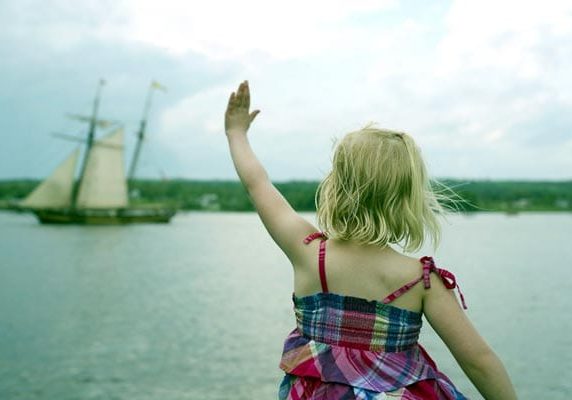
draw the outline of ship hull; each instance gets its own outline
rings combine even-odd
[[[128,208],[126,209],[38,209],[31,210],[42,224],[65,224],[88,225],[118,225],[138,223],[168,223],[175,214],[177,210],[168,208],[147,208],[135,209]]]

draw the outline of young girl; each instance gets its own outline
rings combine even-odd
[[[290,260],[294,269],[294,308],[298,327],[287,337],[280,366],[286,374],[279,390],[279,399],[461,399],[465,398],[436,366],[424,349],[417,343],[423,315],[446,344],[463,370],[486,399],[515,399],[516,395],[504,366],[468,320],[451,290],[457,286],[453,274],[437,267],[431,257],[416,259],[400,254],[390,246],[400,244],[407,251],[419,250],[427,232],[436,244],[439,237],[439,226],[436,215],[441,210],[431,189],[419,150],[409,135],[370,127],[346,135],[336,147],[332,170],[320,185],[318,194],[317,215],[321,232],[297,214],[272,184],[249,144],[246,133],[259,111],[250,112],[249,86],[246,80],[231,94],[225,116],[225,128],[235,168],[269,234]]]

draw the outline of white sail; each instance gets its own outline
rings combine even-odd
[[[123,129],[120,128],[103,138],[94,142],[87,159],[84,176],[80,185],[76,206],[79,208],[120,208],[128,206],[126,178],[125,180],[123,141],[124,136]]]
[[[69,207],[71,204],[71,199],[73,187],[74,173],[79,153],[79,148],[69,156],[55,169],[51,175],[47,178],[33,191],[23,200],[18,205],[29,208],[52,208]]]

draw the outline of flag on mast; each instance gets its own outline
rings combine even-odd
[[[153,80],[151,84],[152,88],[160,90],[166,92],[167,90],[167,88],[158,82],[154,80]]]

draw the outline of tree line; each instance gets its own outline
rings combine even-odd
[[[434,183],[435,190],[445,196],[443,203],[447,206],[463,212],[494,211],[510,212],[533,211],[572,211],[572,181],[503,181],[443,179]],[[176,179],[167,181],[153,180],[137,180],[130,183],[131,204],[166,203],[184,210],[229,211],[253,211],[253,207],[246,193],[239,181],[199,180]],[[315,211],[315,196],[319,181],[290,181],[274,183],[277,188],[297,211]],[[6,208],[23,198],[40,183],[36,180],[0,180],[0,207]]]

